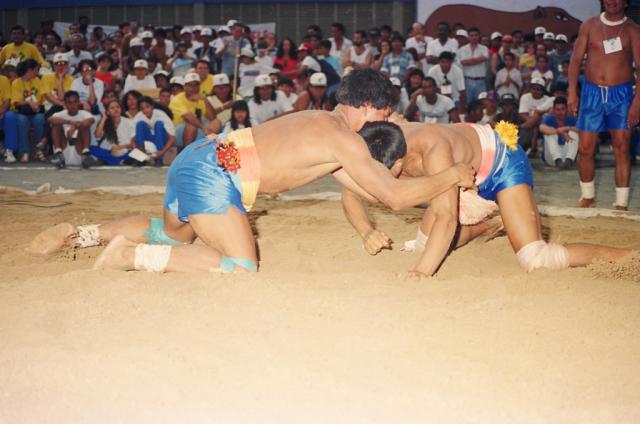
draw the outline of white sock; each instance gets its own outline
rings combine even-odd
[[[616,201],[614,205],[615,206],[621,206],[626,207],[628,206],[629,196],[629,187],[616,187]]]
[[[60,148],[54,148],[54,154],[57,153],[61,153],[62,151],[62,149]]]
[[[425,249],[428,238],[421,230],[420,226],[417,231],[416,237],[415,242],[416,240],[416,248],[419,252],[420,251]]]
[[[588,182],[584,182],[580,181],[581,194],[581,198],[584,199],[594,199],[595,197],[595,186],[594,181]]]
[[[150,272],[164,272],[168,264],[170,257],[172,246],[168,245],[160,245],[138,244],[135,249],[134,260],[134,268],[137,270],[144,270]]]
[[[89,153],[89,149],[87,148],[86,148],[82,150],[82,154],[84,154]]]
[[[78,236],[76,242],[78,246],[83,248],[86,247],[96,246],[101,244],[99,229],[100,224],[91,224],[93,225],[78,226]]]

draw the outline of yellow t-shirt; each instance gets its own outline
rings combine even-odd
[[[41,81],[43,93],[43,95],[50,93],[56,96],[60,93],[57,93],[57,82],[56,73],[50,73],[41,77]],[[74,78],[70,74],[65,74],[63,81],[63,88],[64,92],[69,91]]]
[[[17,58],[21,61],[28,59],[35,59],[39,64],[44,65],[48,67],[48,62],[45,62],[42,56],[36,46],[32,44],[27,42],[23,42],[20,46],[16,46],[14,43],[10,43],[5,46],[0,53],[0,65],[4,64],[7,60],[13,58]]]
[[[0,105],[4,103],[6,101],[11,99],[11,86],[9,81],[7,77],[2,75],[0,75]]]
[[[169,105],[170,110],[173,114],[173,122],[176,126],[183,123],[183,119],[182,115],[189,112],[195,114],[197,110],[200,110],[198,101],[192,101],[187,98],[184,92],[182,92],[175,96],[171,101]]]
[[[204,97],[210,96],[212,92],[213,86],[213,78],[211,74],[208,74],[206,79],[200,82],[200,94]],[[202,112],[206,111],[206,106],[204,100],[200,100],[198,103],[198,107]]]
[[[42,103],[43,99],[42,85],[40,79],[36,77],[28,81],[24,81],[21,77],[14,80],[11,86],[11,99],[12,109],[15,109],[15,105],[29,99],[37,101]]]
[[[230,108],[218,113],[216,117],[223,125],[231,119],[231,110]],[[222,107],[223,103],[214,95],[207,97],[207,102],[215,109]],[[236,94],[235,100],[243,100],[242,96]]]

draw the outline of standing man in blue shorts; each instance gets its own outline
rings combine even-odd
[[[640,89],[633,95],[633,63],[640,63],[640,27],[625,17],[626,0],[604,0],[604,12],[598,17],[593,17],[585,21],[581,26],[569,68],[569,94],[568,105],[571,113],[576,114],[580,102],[577,127],[579,131],[579,155],[578,165],[580,178],[581,196],[579,208],[595,207],[595,189],[594,185],[596,144],[599,133],[606,130],[610,131],[616,163],[615,175],[616,191],[615,209],[627,210],[629,195],[630,165],[629,149],[631,129],[638,124],[640,115]],[[578,78],[582,61],[586,54],[585,79],[579,101],[577,91]]]

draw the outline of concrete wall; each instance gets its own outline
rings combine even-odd
[[[67,22],[72,22],[82,15],[89,16],[91,23],[106,25],[116,25],[127,20],[134,19],[160,26],[204,24],[219,25],[230,19],[237,19],[245,23],[274,22],[279,36],[288,36],[299,39],[308,25],[314,23],[319,24],[327,36],[332,22],[341,22],[346,26],[348,35],[355,30],[388,24],[404,32],[415,19],[416,7],[415,3],[398,1],[396,2],[363,2],[273,3],[269,2],[257,3],[236,3],[220,4],[196,3],[191,5],[133,6],[107,6],[4,10],[0,11],[0,24],[5,35],[16,21],[32,30],[39,30],[41,20],[50,19]]]

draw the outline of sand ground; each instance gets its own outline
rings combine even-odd
[[[539,270],[527,275],[521,271],[505,237],[476,241],[452,253],[436,277],[418,282],[404,280],[404,273],[417,259],[417,253],[400,252],[399,245],[413,236],[422,211],[417,208],[396,213],[373,207],[371,216],[395,241],[395,248],[371,258],[344,219],[339,202],[259,200],[251,215],[261,250],[261,271],[257,275],[169,274],[89,270],[101,247],[66,252],[44,260],[26,255],[23,249],[39,230],[63,221],[85,224],[118,218],[131,213],[158,215],[161,195],[134,196],[92,193],[34,196],[3,192],[0,200],[72,204],[54,209],[0,204],[0,423],[198,423],[203,422],[488,423],[640,423],[640,269],[625,276],[609,265],[558,272]],[[612,218],[577,219],[557,217],[542,219],[549,238],[560,242],[583,241],[640,248],[640,223]]]

